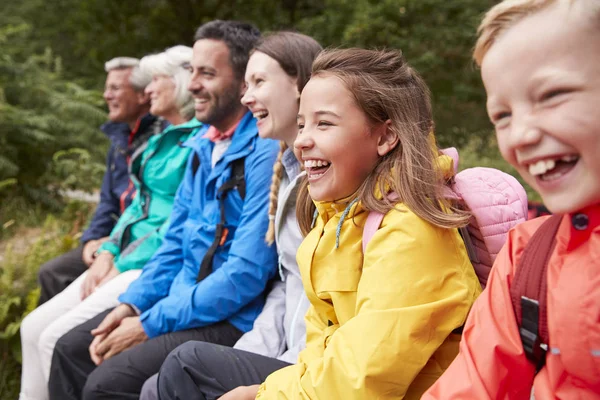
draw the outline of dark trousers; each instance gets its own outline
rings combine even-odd
[[[192,340],[206,341],[232,347],[243,333],[227,322],[222,322],[209,326],[170,333],[153,338],[106,360],[98,367],[92,362],[88,350],[93,338],[90,331],[98,326],[108,313],[109,310],[74,328],[58,340],[54,350],[48,388],[51,400],[78,400],[115,399],[113,400],[138,399],[143,383],[150,377],[158,372],[167,355],[179,345]]]
[[[87,265],[83,262],[82,256],[83,250],[83,245],[79,245],[77,248],[70,251],[43,264],[40,268],[38,274],[38,279],[41,289],[41,293],[38,305],[41,305],[62,291],[84,272],[88,269]]]
[[[252,353],[231,348],[202,342],[188,342],[176,348],[167,358],[159,372],[157,388],[160,400],[182,400],[187,399],[210,400],[217,399],[225,393],[238,387],[260,384],[273,372],[291,364],[286,362]]]

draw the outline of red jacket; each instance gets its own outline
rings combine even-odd
[[[550,342],[545,365],[536,376],[534,366],[525,358],[510,296],[510,287],[518,261],[528,240],[547,217],[538,218],[519,225],[510,232],[508,241],[496,260],[486,289],[475,303],[466,323],[459,354],[449,368],[421,399],[529,399],[533,386],[535,399],[600,399],[600,205],[586,209],[582,213],[564,216],[557,235],[557,244],[548,266],[548,325]],[[587,227],[577,230],[572,223],[572,218],[580,214],[586,214]]]

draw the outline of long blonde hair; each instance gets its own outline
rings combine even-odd
[[[277,61],[283,70],[290,76],[296,78],[298,89],[298,93],[300,93],[310,78],[312,62],[322,49],[319,43],[309,36],[294,32],[285,32],[283,31],[270,34],[263,37],[256,46],[253,51],[258,51],[267,55]],[[275,241],[275,216],[278,204],[278,196],[282,178],[283,170],[283,166],[281,161],[284,153],[288,148],[287,144],[283,140],[280,144],[280,150],[273,168],[273,173],[269,199],[270,201],[268,215],[269,215],[269,226],[265,238],[266,242],[270,245]]]
[[[365,209],[385,213],[392,209],[394,205],[386,196],[377,196],[376,192],[382,193],[395,192],[399,197],[398,201],[404,204],[413,212],[423,219],[437,226],[451,229],[468,224],[469,213],[454,208],[443,196],[444,179],[443,173],[436,163],[438,152],[432,139],[433,122],[429,90],[422,78],[406,63],[400,51],[393,50],[337,49],[322,52],[313,63],[312,72],[313,77],[325,74],[335,76],[342,81],[373,126],[391,120],[390,130],[399,138],[398,145],[379,160],[375,167],[357,191],[356,196]],[[315,208],[308,192],[308,185],[305,181],[299,191],[297,202],[297,216],[301,231],[306,235],[310,231]]]

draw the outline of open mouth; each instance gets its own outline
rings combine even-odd
[[[265,111],[258,111],[253,113],[253,116],[259,121],[265,118],[269,115],[268,111],[264,110]]]
[[[324,160],[311,159],[304,161],[304,166],[308,176],[308,180],[313,180],[317,179],[321,177],[328,171],[331,166],[331,162]]]
[[[557,158],[544,159],[528,165],[529,174],[545,182],[552,181],[559,179],[571,171],[576,165],[580,158],[578,155],[572,154],[574,155],[567,155]]]

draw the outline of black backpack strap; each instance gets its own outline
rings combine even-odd
[[[211,245],[202,260],[196,282],[198,283],[207,277],[212,271],[213,259],[218,247],[224,244],[227,238],[228,230],[225,226],[226,219],[225,210],[225,201],[228,193],[233,189],[237,188],[243,201],[245,198],[245,158],[241,158],[233,161],[232,166],[231,178],[220,187],[217,192],[217,198],[219,202],[220,218],[215,230],[215,237]]]
[[[547,266],[556,244],[556,235],[562,219],[562,215],[553,215],[540,226],[528,242],[517,265],[515,275],[510,290],[511,297],[521,339],[526,356],[535,366],[538,373],[544,365],[549,339],[547,321]]]
[[[200,159],[198,155],[195,151],[191,150],[193,151],[192,168],[192,176],[194,177],[200,165]]]

